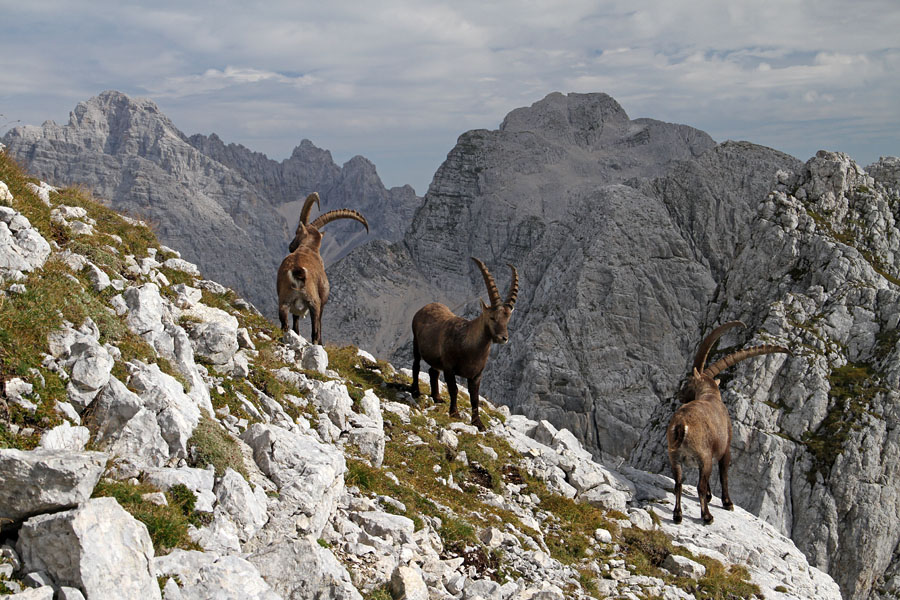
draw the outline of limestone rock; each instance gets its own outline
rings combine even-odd
[[[167,555],[158,557],[153,560],[153,569],[157,577],[166,577],[177,578],[178,597],[188,600],[216,599],[225,600],[281,600],[281,598],[263,578],[253,564],[238,556],[220,556],[216,554],[176,549]],[[166,584],[166,600],[170,600],[169,591],[169,584]]]
[[[428,588],[418,571],[409,567],[399,566],[392,575],[390,583],[392,595],[396,598],[405,598],[408,600],[429,600]]]
[[[335,503],[344,486],[344,474],[346,467],[343,454],[332,446],[323,444],[306,435],[290,432],[274,425],[264,425],[257,423],[248,428],[241,437],[253,450],[253,458],[262,471],[279,487],[279,504],[297,514],[303,515],[307,521],[305,525],[297,527],[313,535],[319,535],[334,508]]]
[[[161,599],[158,585],[150,570],[150,562],[154,554],[147,528],[122,509],[113,498],[96,498],[87,501],[78,508],[63,512],[33,517],[26,522],[20,531],[17,545],[26,572],[38,570],[48,571],[59,584],[82,589],[91,599]]]
[[[335,600],[362,600],[362,596],[352,583],[350,576],[346,569],[335,557],[331,551],[319,545],[311,535],[264,548],[250,555],[249,561],[255,565],[266,580],[271,582],[274,589],[284,600],[302,600],[308,598],[327,598]]]
[[[14,449],[1,449],[0,454],[0,522],[18,522],[33,515],[68,508],[84,502],[89,498],[105,467],[107,455],[97,452],[75,452],[68,450],[39,449],[28,452]]]
[[[266,496],[263,489],[258,486],[254,489],[236,472],[228,468],[216,484],[215,491],[217,502],[216,513],[221,512],[229,517],[237,525],[239,536],[243,542],[249,540],[268,521]]]
[[[11,208],[4,206],[0,206],[0,278],[5,278],[16,272],[29,272],[42,266],[51,252],[50,245],[22,214]]]
[[[47,430],[42,436],[38,447],[49,450],[65,450],[78,452],[83,451],[90,437],[90,433],[88,429],[80,426],[74,427],[68,422],[64,423],[49,430]]]

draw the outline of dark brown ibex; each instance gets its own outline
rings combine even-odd
[[[354,219],[365,225],[367,233],[369,229],[366,219],[357,211],[346,209],[333,210],[322,214],[311,223],[307,222],[313,205],[319,205],[319,195],[314,192],[307,197],[301,211],[300,218],[293,241],[289,245],[290,254],[282,261],[277,274],[277,288],[281,329],[286,332],[288,328],[287,322],[289,313],[293,314],[293,331],[299,334],[299,320],[309,311],[311,322],[311,337],[314,344],[322,344],[321,320],[322,311],[328,299],[329,285],[320,253],[320,248],[323,236],[321,228],[332,221],[342,218]]]
[[[450,397],[450,416],[458,419],[456,375],[467,379],[472,411],[472,423],[480,430],[485,430],[479,415],[479,390],[482,373],[486,365],[492,343],[506,343],[508,339],[508,322],[515,305],[518,291],[518,277],[516,268],[511,265],[512,277],[507,300],[502,300],[493,278],[482,261],[472,258],[481,271],[489,294],[490,306],[481,301],[482,311],[478,317],[470,321],[453,314],[447,306],[439,303],[431,303],[420,309],[412,319],[413,345],[413,373],[411,391],[414,396],[419,396],[419,381],[420,359],[424,359],[430,366],[429,371],[432,399],[440,403],[438,375],[443,370]]]
[[[732,353],[705,368],[708,353],[719,338],[728,330],[737,326],[745,326],[741,321],[732,321],[719,325],[701,344],[694,361],[693,372],[685,386],[689,400],[675,412],[667,428],[668,455],[674,476],[676,501],[672,520],[679,524],[682,520],[682,462],[695,463],[699,468],[698,494],[701,507],[701,517],[705,524],[714,521],[708,505],[711,499],[710,480],[713,463],[717,462],[722,490],[722,503],[725,510],[734,510],[728,489],[728,469],[730,462],[730,448],[732,437],[732,427],[728,411],[721,398],[716,375],[724,369],[750,357],[773,353],[793,354],[789,349],[779,346],[766,344],[745,349]]]

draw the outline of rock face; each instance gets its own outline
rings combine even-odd
[[[234,288],[269,315],[275,316],[274,275],[295,229],[302,199],[312,191],[320,192],[323,211],[347,206],[365,214],[371,226],[371,237],[398,240],[420,200],[410,186],[385,190],[371,162],[358,156],[339,168],[328,153],[305,139],[289,158],[279,163],[238,145],[223,143],[216,135],[185,137],[151,100],[135,99],[111,90],[77,105],[64,127],[49,121],[42,125],[13,128],[3,138],[4,145],[31,173],[61,185],[84,184],[115,209],[150,221],[163,242],[180,250],[187,259],[198,264],[205,275]],[[0,225],[0,269],[7,263],[22,271],[42,251],[33,241]],[[328,227],[322,254],[328,264],[367,238],[364,229],[336,222]],[[17,245],[28,249],[26,257],[17,251],[4,261],[3,236],[12,234]]]

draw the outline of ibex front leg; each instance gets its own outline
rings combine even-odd
[[[312,344],[318,345],[322,345],[321,328],[321,307],[312,306],[309,312],[311,320],[311,330]]]
[[[449,416],[453,418],[459,418],[460,415],[458,411],[457,402],[458,389],[455,374],[445,370],[445,378],[450,398]]]
[[[413,354],[412,377],[412,382],[410,388],[410,392],[414,398],[418,398],[420,395],[419,382],[420,364],[421,356],[417,342],[414,336],[413,341]]]
[[[481,375],[467,380],[472,412],[472,419],[471,424],[477,427],[480,431],[484,431],[485,427],[480,419],[479,412],[479,392]]]
[[[443,401],[440,396],[439,377],[440,371],[432,366],[429,370],[429,374],[432,399],[434,404],[441,404]]]

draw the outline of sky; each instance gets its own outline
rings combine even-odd
[[[547,0],[460,0],[450,3],[402,0],[370,2],[247,1],[0,0],[0,134],[19,124],[65,123],[76,104],[109,89],[152,100],[186,135],[212,133],[281,161],[305,138],[330,151],[338,165],[359,154],[372,161],[387,187],[411,184],[421,196],[460,134],[474,128],[496,129],[510,110],[535,103],[551,92],[605,92],[617,100],[631,118],[646,117],[702,128],[717,141],[745,140],[769,146],[806,160],[822,149],[846,152],[863,166],[900,151],[900,8],[898,0],[729,0]]]

